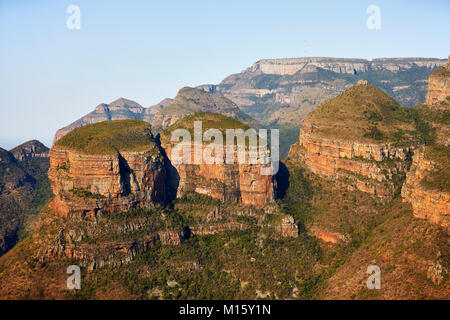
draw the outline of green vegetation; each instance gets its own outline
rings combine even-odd
[[[191,136],[191,139],[193,139],[194,129],[194,121],[202,121],[202,135],[206,131],[211,128],[220,130],[223,135],[223,143],[225,143],[225,134],[227,129],[240,129],[245,130],[249,129],[249,126],[231,117],[225,116],[220,114],[208,112],[198,112],[188,116],[178,121],[164,130],[160,133],[161,137],[161,141],[165,143],[170,143],[171,139],[172,132],[177,129],[184,129],[188,130]]]
[[[311,204],[311,200],[313,195],[313,188],[310,181],[307,177],[303,168],[293,168],[289,173],[289,187],[283,200],[279,202],[282,207],[284,212],[294,217],[296,222],[303,225],[307,222],[309,222],[314,212],[314,210]]]
[[[104,154],[113,154],[119,151],[144,151],[149,150],[155,145],[154,140],[150,135],[149,124],[141,120],[131,119],[126,120],[120,120],[106,121],[77,128],[73,130],[57,141],[56,145],[87,153]]]
[[[435,168],[425,177],[421,181],[422,185],[429,189],[436,190],[443,192],[450,192],[450,147],[441,145],[434,145],[425,148],[424,155],[425,159],[431,160],[435,164]]]
[[[69,191],[76,197],[82,198],[99,199],[105,198],[106,197],[102,195],[97,193],[92,193],[90,190],[89,192],[89,188],[75,188]]]
[[[382,141],[384,138],[384,134],[374,125],[370,125],[368,131],[362,136],[367,137],[378,141]]]

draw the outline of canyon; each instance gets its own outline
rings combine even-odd
[[[33,175],[23,169],[28,161],[49,161],[48,176],[54,195],[50,202],[41,206],[30,233],[0,258],[0,298],[47,297],[57,298],[192,299],[255,299],[262,296],[285,299],[337,298],[364,299],[447,298],[450,291],[448,277],[448,243],[450,209],[448,136],[449,124],[447,65],[440,59],[350,59],[306,58],[260,60],[243,73],[231,76],[222,84],[180,89],[176,97],[147,108],[123,98],[112,103],[99,105],[94,112],[59,131],[50,150],[33,141],[9,151],[0,149],[0,165],[16,171],[18,180],[0,180],[0,196],[32,182]],[[298,93],[317,81],[324,86],[307,92],[318,98],[309,104],[311,113],[306,112],[306,101],[296,113],[298,138],[292,145],[276,176],[261,175],[262,164],[178,163],[172,155],[176,142],[172,141],[172,133],[181,127],[192,133],[195,121],[202,121],[204,130],[215,128],[222,132],[231,128],[247,129],[256,122],[249,115],[267,112],[259,103],[296,104],[299,98],[279,93],[280,83],[289,86],[296,82]],[[67,292],[65,268],[73,263],[82,267],[83,283],[81,292]],[[366,266],[378,264],[383,271],[383,289],[374,293],[366,290]],[[418,94],[402,101],[411,103],[423,96],[427,81],[429,89],[426,102],[412,108],[403,107],[386,93],[390,90],[399,97],[419,88]],[[188,146],[192,158],[211,150],[189,141]],[[415,83],[406,85],[394,77],[411,72]],[[239,98],[232,96],[241,89],[254,108]],[[378,89],[382,75],[389,75],[389,83]],[[289,117],[288,108],[280,108],[277,116]],[[321,102],[323,90],[329,88],[327,101]],[[267,124],[277,120],[254,117]]]

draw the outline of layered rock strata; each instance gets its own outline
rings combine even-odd
[[[165,184],[166,176],[164,160],[155,144],[152,149],[140,152],[120,152],[110,155],[88,154],[58,146],[53,147],[50,152],[50,162],[49,177],[55,197],[51,205],[61,216],[65,217],[72,212],[81,212],[89,218],[93,218],[102,213],[125,211],[140,207],[150,207],[156,204],[162,204],[165,200]]]
[[[304,125],[300,132],[300,137],[299,142],[292,146],[290,151],[289,158],[294,159],[298,159],[310,170],[314,173],[322,177],[336,180],[351,189],[356,189],[373,195],[382,198],[391,198],[396,190],[395,179],[405,174],[408,169],[408,160],[411,156],[413,148],[409,147],[401,148],[395,147],[389,144],[381,144],[363,143],[356,141],[349,141],[319,137],[314,134],[314,127],[305,120]]]
[[[423,149],[415,153],[410,171],[402,188],[402,196],[404,201],[410,202],[413,208],[413,212],[415,217],[428,220],[431,223],[439,225],[450,232],[450,194],[444,190],[432,189],[423,184],[423,180],[427,178],[432,172],[436,170],[439,164],[435,161],[426,158]],[[442,171],[440,174],[444,174]]]

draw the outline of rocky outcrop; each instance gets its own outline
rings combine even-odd
[[[444,67],[430,75],[429,82],[428,92],[426,98],[426,103],[431,106],[442,109],[450,109],[450,55],[449,57],[449,61]]]
[[[47,247],[44,251],[40,253],[40,261],[43,262],[61,257],[65,257],[71,259],[78,259],[82,266],[86,266],[89,271],[106,267],[118,267],[132,262],[137,254],[146,252],[158,242],[164,245],[179,245],[187,238],[186,231],[164,230],[147,234],[137,239],[126,241],[114,241],[98,244],[81,243],[72,239],[72,235],[61,230],[54,242],[54,245]]]
[[[308,66],[312,66],[337,73],[342,74],[354,74],[374,70],[378,71],[383,70],[387,70],[393,72],[398,72],[402,70],[408,70],[415,66],[420,67],[432,68],[442,66],[442,61],[437,59],[415,58],[407,58],[403,59],[399,58],[389,58],[375,59],[371,61],[363,59],[339,58],[313,57],[309,58],[297,58],[275,59],[265,59],[257,61],[250,69],[253,73],[259,71],[266,74],[292,75],[298,72],[307,72],[311,70],[304,70]]]
[[[185,87],[178,91],[176,96],[171,103],[163,107],[155,115],[151,122],[153,128],[157,130],[167,128],[186,116],[199,112],[212,112],[232,117],[245,122],[251,122],[252,120],[249,116],[242,112],[235,103],[220,94],[195,88]]]
[[[168,170],[169,180],[169,184],[176,193],[176,197],[181,197],[185,194],[195,193],[206,195],[219,200],[255,206],[259,208],[274,200],[274,180],[272,175],[261,175],[261,171],[262,165],[254,164],[226,164],[224,159],[222,163],[209,164],[205,164],[203,160],[201,164],[179,164],[172,162],[173,167],[172,170]],[[162,145],[169,159],[171,158],[173,145],[164,141]],[[196,152],[204,152],[206,144],[196,148],[194,143],[191,144],[191,154],[194,159]]]
[[[112,212],[125,211],[139,207],[150,207],[156,204],[162,204],[165,200],[165,181],[166,175],[165,171],[164,160],[155,144],[154,149],[137,152],[118,152],[112,155],[87,154],[59,146],[54,146],[50,152],[50,162],[49,177],[55,196],[51,206],[62,216],[66,217],[71,213],[80,212],[88,218],[95,218],[98,214]]]
[[[314,173],[322,177],[335,180],[349,189],[355,189],[383,198],[391,198],[396,190],[396,178],[405,174],[409,166],[408,160],[412,153],[412,147],[397,148],[389,144],[377,144],[337,139],[325,138],[314,134],[314,126],[306,120],[301,130],[299,142],[292,146],[289,155],[289,159],[296,159]]]
[[[336,244],[343,241],[346,241],[346,237],[343,235],[337,232],[328,231],[320,229],[314,226],[311,230],[311,234],[317,238],[322,240],[325,242]]]
[[[402,196],[404,200],[410,202],[413,208],[413,212],[415,217],[428,220],[430,222],[439,225],[450,232],[450,194],[444,190],[431,189],[425,186],[422,182],[431,173],[436,170],[439,164],[435,161],[426,158],[424,150],[423,149],[415,153],[410,171],[407,175],[406,180],[402,188]],[[442,172],[439,174],[443,175],[446,174]]]
[[[9,151],[14,155],[17,160],[21,161],[34,158],[48,158],[49,149],[47,147],[37,140],[31,140],[20,145]]]

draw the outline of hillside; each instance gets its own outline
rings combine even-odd
[[[113,154],[120,150],[123,151],[139,151],[151,148],[155,144],[151,133],[149,124],[141,120],[130,120],[119,120],[105,121],[98,123],[80,127],[73,130],[56,142],[55,146],[64,147],[85,153],[102,154]]]

